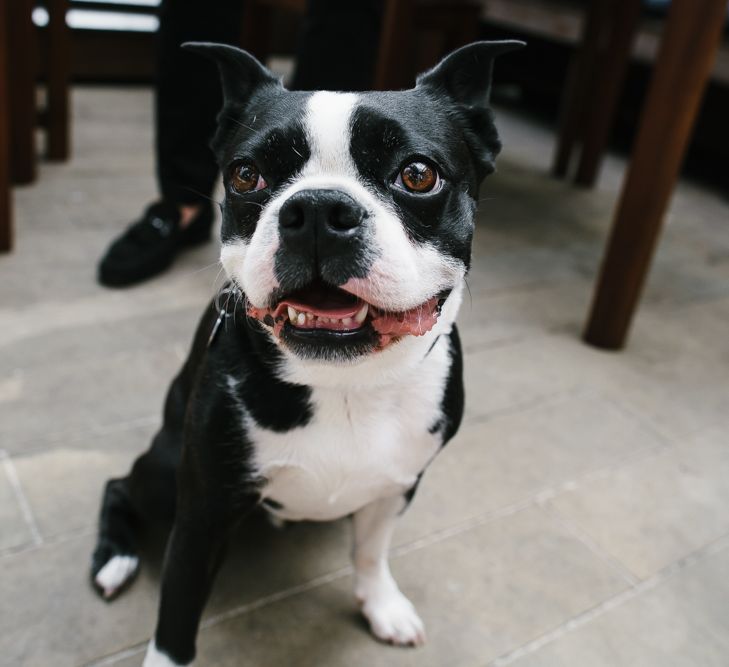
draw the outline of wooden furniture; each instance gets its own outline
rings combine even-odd
[[[607,349],[618,349],[624,346],[634,311],[639,299],[665,213],[674,187],[721,37],[726,15],[726,0],[672,0],[652,81],[642,114],[637,137],[617,208],[584,336],[588,343]]]
[[[46,43],[41,56],[38,31],[32,20],[35,0],[0,0],[0,21],[3,34],[0,39],[0,253],[12,249],[12,224],[9,183],[26,184],[35,180],[37,171],[35,134],[38,124],[45,129],[47,139],[46,154],[49,160],[67,160],[69,153],[69,65],[70,39],[66,22],[67,0],[45,0],[49,18],[47,27],[43,29],[42,36]],[[46,74],[46,105],[38,111],[36,97],[36,78],[40,68]]]
[[[563,178],[567,176],[572,157],[579,152],[579,160],[574,179],[576,184],[592,188],[596,180],[601,160],[606,148],[617,102],[629,63],[634,36],[637,28],[641,4],[633,0],[593,0],[587,13],[580,42],[563,95],[562,113],[553,169],[554,174]]]
[[[13,183],[24,184],[32,182],[36,177],[35,136],[36,113],[35,92],[36,58],[37,56],[35,28],[32,21],[33,0],[6,0],[4,7],[7,36],[7,59],[10,114],[11,142],[10,146],[11,176]]]
[[[416,73],[432,66],[447,52],[476,39],[482,2],[478,0],[384,0],[382,25],[372,87],[376,90],[388,90],[412,87]],[[272,18],[275,11],[288,11],[303,15],[306,8],[306,0],[248,0],[244,7],[242,45],[263,62],[271,53]],[[417,40],[419,33],[426,33],[429,39]]]
[[[36,165],[35,128],[38,124],[46,130],[46,154],[49,160],[67,160],[69,153],[69,68],[70,39],[65,17],[69,0],[45,0],[49,18],[48,25],[40,30],[32,23],[32,12],[36,4],[34,0],[6,0],[4,13],[7,18],[10,98],[11,148],[11,170],[13,181],[18,184],[31,183],[36,177]],[[46,104],[41,110],[37,110],[36,93],[36,78],[40,70],[46,75]],[[45,48],[40,50],[41,39]]]
[[[45,72],[47,84],[47,99],[46,106],[39,115],[39,122],[47,131],[47,145],[46,152],[48,160],[63,161],[69,159],[70,145],[69,91],[70,87],[70,31],[66,23],[66,16],[68,8],[68,0],[46,0],[49,17],[47,29],[47,44],[45,62]]]
[[[10,251],[12,244],[12,204],[10,192],[10,144],[9,135],[10,119],[8,54],[7,21],[0,21],[0,252]],[[0,15],[5,16],[6,4],[9,0],[0,0]]]
[[[445,53],[477,39],[482,2],[465,0],[386,0],[373,86],[377,90],[390,90],[412,87],[416,73],[434,66]],[[428,38],[418,43],[417,32],[426,33]]]

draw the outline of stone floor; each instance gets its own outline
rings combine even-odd
[[[624,164],[610,158],[597,191],[579,191],[546,176],[554,137],[546,130],[505,112],[497,114],[505,143],[500,169],[483,190],[470,291],[461,319],[467,354],[468,416],[459,435],[434,463],[397,534],[391,564],[403,588],[420,609],[429,630],[429,644],[418,650],[390,648],[370,639],[351,598],[347,523],[260,530],[253,544],[236,543],[213,592],[199,638],[199,664],[217,666],[371,667],[408,665],[450,667],[727,666],[729,648],[729,203],[689,183],[681,183],[628,349],[618,354],[595,351],[578,340]],[[65,166],[43,166],[38,185],[16,190],[18,249],[0,263],[0,665],[139,665],[155,623],[159,562],[147,562],[133,589],[109,606],[95,597],[86,580],[100,490],[105,479],[124,472],[158,425],[163,392],[183,358],[199,311],[220,281],[214,245],[186,254],[168,275],[129,291],[107,291],[95,285],[94,266],[107,241],[155,195],[151,154],[151,96],[142,90],[82,89],[75,91],[74,159]]]

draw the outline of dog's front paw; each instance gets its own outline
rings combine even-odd
[[[372,633],[380,640],[400,646],[418,646],[424,644],[426,638],[424,625],[411,602],[397,589],[384,594],[379,594],[363,601],[362,612],[369,622]]]

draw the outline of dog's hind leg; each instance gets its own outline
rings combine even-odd
[[[104,491],[99,522],[99,533],[96,547],[92,559],[92,583],[101,596],[108,600],[116,596],[121,590],[135,575],[139,565],[136,546],[137,517],[130,500],[128,488],[129,478],[108,480]]]
[[[155,437],[149,450],[136,460],[129,475],[124,478],[109,480],[104,490],[100,514],[97,544],[92,558],[91,577],[94,588],[107,600],[114,598],[133,578],[139,567],[137,536],[141,524],[150,519],[172,522],[175,513],[176,473],[181,453],[182,430],[187,392],[184,371],[173,383],[168,393],[165,406],[164,425]]]

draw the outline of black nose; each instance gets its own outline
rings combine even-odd
[[[318,246],[325,246],[330,243],[338,244],[347,241],[357,234],[358,229],[366,216],[366,211],[352,197],[341,191],[321,189],[299,191],[290,197],[282,206],[279,213],[279,224],[281,240],[286,244],[303,244],[308,245],[312,242]]]

